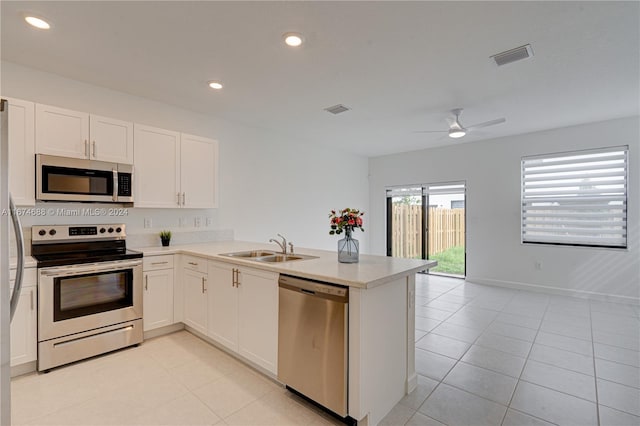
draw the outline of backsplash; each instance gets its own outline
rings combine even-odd
[[[233,230],[188,230],[174,229],[166,228],[172,231],[171,245],[178,245],[193,244],[222,241],[229,241],[234,239],[234,234]],[[152,232],[147,230],[143,232],[137,232],[127,229],[127,247],[134,249],[136,248],[161,246],[159,232]],[[23,227],[23,233],[25,242],[24,247],[26,256],[31,256],[31,238],[32,240],[31,226]],[[10,250],[10,257],[17,257],[17,248],[13,232],[12,231],[9,244]]]
[[[234,240],[234,235],[233,230],[181,230],[167,229],[172,231],[171,245],[181,245]],[[152,247],[161,246],[159,232],[146,232],[138,233],[127,231],[127,247],[134,249],[144,247]]]

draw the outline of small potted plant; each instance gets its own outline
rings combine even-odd
[[[171,231],[168,231],[164,230],[160,232],[160,236],[162,244],[162,246],[169,246],[170,244],[170,240],[172,235]]]

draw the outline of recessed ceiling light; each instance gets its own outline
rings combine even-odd
[[[298,47],[302,45],[303,43],[303,38],[301,34],[292,32],[288,32],[288,33],[283,34],[284,43],[291,47]]]
[[[44,20],[40,18],[33,16],[25,16],[25,21],[32,26],[39,29],[50,29],[50,24]]]
[[[216,81],[210,81],[208,84],[210,88],[217,90],[219,90],[223,88],[223,86],[220,82]]]

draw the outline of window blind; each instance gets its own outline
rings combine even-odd
[[[628,146],[596,150],[582,151],[531,157],[523,157],[521,162],[522,178],[521,192],[522,212],[522,242],[527,243],[536,243],[604,247],[627,248],[627,198]]]

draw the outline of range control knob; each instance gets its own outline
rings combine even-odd
[[[47,233],[46,232],[44,229],[40,229],[42,230],[39,230],[38,234],[41,236],[43,236]]]
[[[107,230],[103,227],[104,228],[100,228],[99,232],[101,233],[105,233],[106,231]]]
[[[56,234],[56,230],[55,229],[51,229],[49,232],[50,235],[53,236]]]
[[[108,231],[109,233],[113,233],[114,231],[114,229],[113,228],[109,228]]]
[[[119,227],[117,227],[115,231],[117,232],[115,233],[119,233],[123,230]]]

